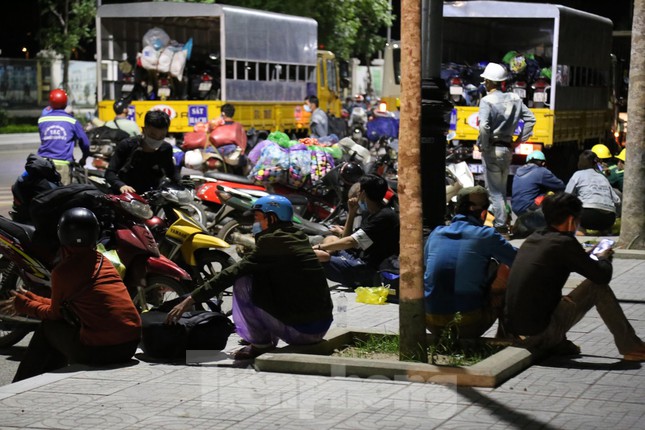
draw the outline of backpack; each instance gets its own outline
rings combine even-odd
[[[93,129],[88,132],[88,137],[92,145],[97,145],[109,143],[113,143],[115,144],[131,136],[128,133],[118,127],[118,121],[113,121],[117,127],[116,129],[105,126],[101,126]]]
[[[348,130],[347,122],[342,118],[336,117],[332,115],[329,115],[328,120],[328,135],[334,134],[340,138],[343,138],[349,135]]]
[[[206,302],[213,310],[209,311],[201,310],[190,311],[183,314],[176,324],[165,324],[167,314],[175,304],[179,303],[184,297],[179,298],[166,302],[159,307],[146,312],[141,315],[142,323],[142,349],[148,357],[162,359],[177,359],[185,356],[187,350],[223,350],[226,346],[229,336],[234,330],[234,325],[225,315],[218,311],[212,302]]]

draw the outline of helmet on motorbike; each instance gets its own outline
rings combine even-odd
[[[538,150],[536,150],[528,154],[526,158],[526,162],[528,162],[532,160],[534,160],[547,161],[543,152]]]
[[[257,199],[253,205],[252,210],[259,210],[265,214],[272,213],[281,221],[286,222],[291,222],[293,215],[293,207],[291,202],[286,197],[278,195],[268,195]]]
[[[521,73],[526,69],[527,65],[526,60],[524,56],[518,54],[518,55],[512,58],[509,64],[509,66],[512,72],[518,74],[516,73]]]
[[[592,152],[594,152],[599,159],[603,159],[612,158],[612,155],[608,148],[603,144],[596,144],[591,148]]]
[[[113,105],[113,109],[116,115],[119,115],[123,113],[128,109],[128,105],[129,105],[127,101],[123,99],[121,99],[116,101]]]
[[[496,63],[489,63],[486,67],[484,71],[481,75],[482,78],[492,81],[497,82],[505,81],[507,78],[507,72],[505,68],[501,65]]]
[[[616,158],[625,162],[626,156],[626,150],[624,147],[619,154],[614,158]]]
[[[194,150],[186,151],[184,158],[184,165],[189,168],[195,169],[199,169],[204,162],[204,159],[200,150],[196,149]]]
[[[80,247],[92,247],[96,244],[99,234],[99,223],[93,212],[86,208],[80,207],[75,207],[65,211],[60,218],[58,224],[58,235],[61,245],[65,246]]]
[[[364,175],[364,171],[362,167],[358,163],[354,162],[348,162],[341,167],[339,172],[341,180],[347,185],[351,185],[359,181],[360,178]]]
[[[53,89],[49,94],[49,102],[50,106],[54,109],[63,109],[67,106],[68,98],[67,94],[64,90],[60,89]]]

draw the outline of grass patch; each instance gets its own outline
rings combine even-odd
[[[500,351],[506,346],[489,343],[483,340],[464,340],[460,341],[453,339],[449,341],[445,339],[438,338],[428,346],[428,363],[443,366],[470,366],[483,360]],[[380,360],[399,360],[399,335],[370,334],[365,339],[356,339],[352,345],[347,345],[343,348],[335,351],[332,356]]]
[[[38,132],[38,125],[22,124],[10,124],[0,128],[0,134],[28,133]]]

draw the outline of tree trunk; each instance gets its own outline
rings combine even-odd
[[[372,77],[370,63],[369,56],[367,55],[366,54],[365,59],[367,67],[367,78],[366,93],[372,100],[374,97],[374,92],[372,86]]]
[[[421,81],[421,0],[401,0],[401,37],[402,41],[401,56],[401,103],[399,149],[399,187],[401,232],[400,243],[400,261],[401,265],[399,313],[400,323],[400,359],[427,362],[425,315],[423,300],[423,250],[421,184],[419,160],[420,156]]]
[[[632,29],[631,62],[629,76],[628,109],[628,120],[625,169],[623,191],[623,202],[621,224],[620,245],[634,249],[645,249],[645,60],[645,0],[635,0]]]

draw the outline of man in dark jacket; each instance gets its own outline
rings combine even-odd
[[[135,192],[140,194],[158,188],[162,179],[167,177],[179,184],[179,174],[175,166],[172,146],[163,140],[167,134],[170,123],[170,119],[166,113],[162,111],[152,110],[147,112],[144,120],[143,135],[125,139],[118,143],[105,174],[105,178],[112,189],[115,193]]]
[[[645,346],[625,316],[609,284],[612,276],[612,263],[613,250],[609,248],[595,255],[595,259],[585,252],[575,236],[580,220],[582,204],[578,198],[568,192],[555,195],[546,197],[543,203],[543,211],[549,228],[529,236],[519,250],[511,269],[507,285],[505,316],[507,332],[520,337],[522,346],[536,350],[567,352],[573,354],[579,353],[579,348],[566,339],[566,334],[594,305],[612,335],[616,345],[626,361],[645,361]],[[575,272],[587,278],[566,296],[562,296],[562,290],[571,272]]]
[[[518,217],[529,211],[536,210],[539,206],[535,199],[544,196],[546,192],[551,191],[556,192],[564,190],[565,184],[548,169],[545,167],[546,161],[545,154],[541,151],[534,151],[526,157],[526,164],[518,169],[513,179],[512,192],[512,210]]]
[[[255,221],[252,229],[256,235],[256,249],[238,263],[223,270],[214,278],[194,291],[168,314],[167,322],[173,323],[196,302],[203,302],[215,296],[235,282],[233,289],[233,318],[237,332],[249,345],[234,353],[233,358],[238,360],[251,359],[274,348],[280,338],[289,344],[311,344],[321,341],[332,322],[332,301],[323,269],[312,249],[306,235],[292,225],[293,209],[289,200],[282,196],[270,195],[258,199],[253,206]]]

